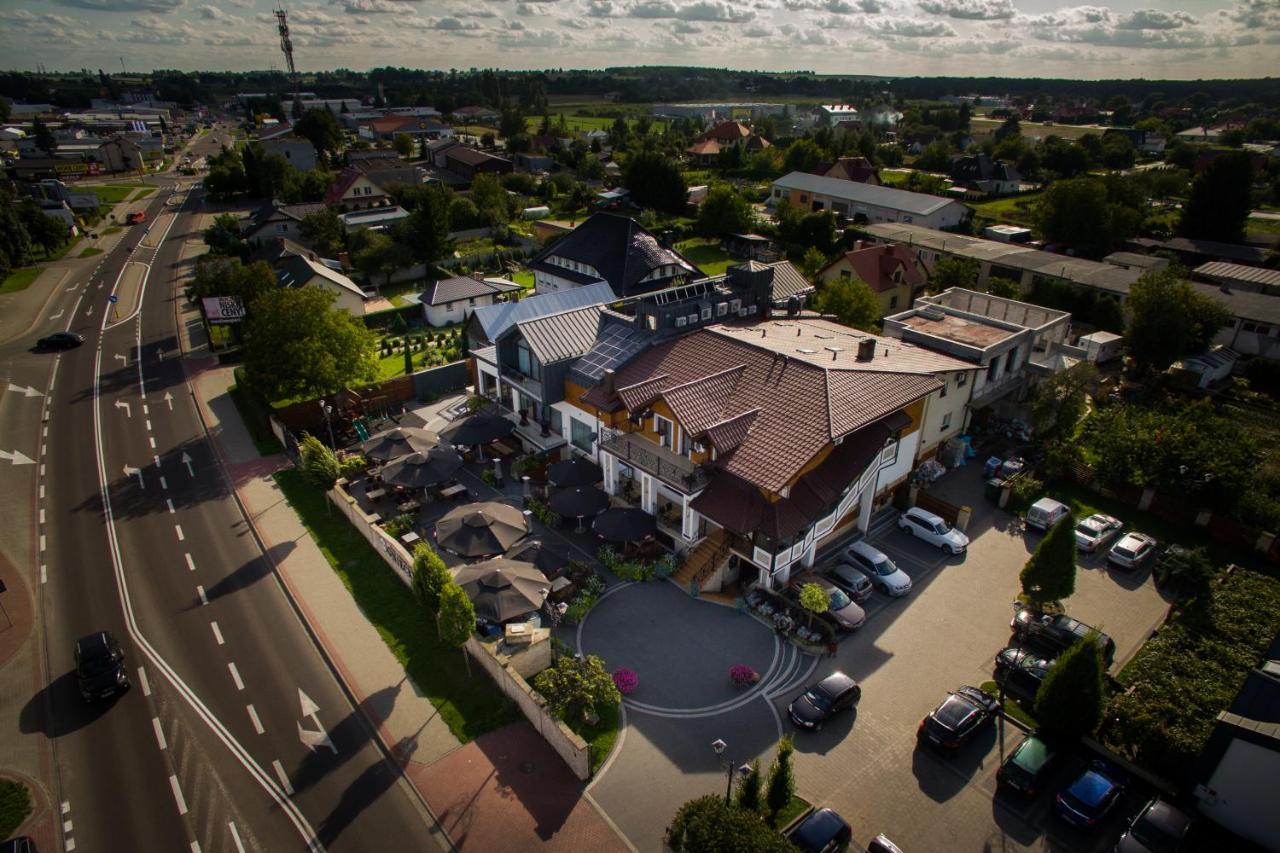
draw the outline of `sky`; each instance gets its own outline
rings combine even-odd
[[[342,68],[357,70],[389,65],[419,68],[600,68],[612,65],[683,65],[765,70],[803,70],[832,74],[1184,79],[1268,76],[1280,73],[1280,0],[1115,0],[1105,5],[1066,5],[1052,0],[532,0],[315,0],[287,4],[297,66],[302,72]],[[0,68],[97,69],[139,71],[153,68],[245,70],[283,67],[270,0],[0,0]]]

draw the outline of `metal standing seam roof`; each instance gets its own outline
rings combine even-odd
[[[817,175],[796,171],[774,181],[773,186],[781,188],[815,193],[859,203],[873,205],[921,216],[928,215],[950,205],[960,205],[956,200],[883,186]]]
[[[1208,262],[1196,268],[1193,273],[1204,277],[1226,279],[1253,283],[1270,287],[1280,287],[1280,270],[1274,270],[1224,262]]]
[[[600,317],[603,311],[603,305],[591,305],[514,323],[516,327],[524,337],[534,355],[544,365],[580,356],[590,350],[596,339]]]
[[[475,308],[472,316],[480,326],[488,340],[493,341],[514,323],[590,305],[615,302],[617,298],[607,282],[597,282],[581,287],[533,295],[516,301]]]
[[[476,297],[496,295],[521,289],[521,285],[500,279],[487,279],[479,280],[469,276],[455,276],[434,282],[421,294],[421,301],[425,304],[433,306],[443,305]]]

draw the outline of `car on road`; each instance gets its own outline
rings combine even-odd
[[[853,565],[846,561],[838,561],[828,566],[827,573],[831,581],[846,591],[859,605],[869,599],[873,592],[873,586],[869,578]]]
[[[810,687],[787,707],[789,716],[796,725],[804,729],[817,730],[828,720],[843,710],[851,708],[861,699],[861,687],[855,680],[842,672],[837,671]]]
[[[1158,543],[1154,537],[1138,532],[1132,532],[1127,534],[1112,547],[1107,556],[1107,562],[1115,567],[1128,570],[1140,568],[1153,558],[1157,552]]]
[[[83,699],[90,702],[110,697],[130,688],[130,683],[124,665],[125,655],[118,641],[109,631],[99,631],[79,638],[75,643],[74,654],[78,686]]]
[[[898,520],[899,528],[935,546],[952,555],[963,553],[969,545],[969,539],[965,534],[948,525],[941,517],[918,507],[912,507],[902,513]]]
[[[1117,773],[1104,762],[1094,761],[1069,785],[1058,794],[1055,800],[1055,810],[1059,817],[1071,824],[1084,829],[1093,829],[1106,816],[1119,800],[1124,788]]]
[[[1033,733],[1024,738],[1004,762],[997,771],[997,782],[1028,798],[1033,798],[1038,793],[1048,774],[1057,763],[1058,754],[1055,748],[1041,736]]]
[[[139,224],[145,221],[146,215],[144,211],[136,211],[129,213],[126,217],[126,224],[129,225]]]
[[[1034,699],[1042,682],[1054,664],[1054,660],[1041,657],[1032,650],[1019,647],[1010,647],[1004,649],[995,656],[994,680],[1003,686],[1006,692],[1019,698]]]
[[[848,823],[830,808],[820,808],[813,811],[790,832],[787,837],[797,848],[805,853],[830,853],[847,849],[852,839],[852,830]]]
[[[1077,548],[1081,551],[1088,553],[1094,553],[1102,546],[1118,535],[1123,526],[1121,521],[1111,516],[1099,513],[1095,513],[1078,522],[1074,531]]]
[[[1028,528],[1041,531],[1047,531],[1068,515],[1070,510],[1065,504],[1049,497],[1045,497],[1038,500],[1029,507],[1025,516],[1025,522]]]
[[[1116,853],[1181,853],[1185,848],[1185,840],[1191,821],[1181,810],[1157,798],[1149,801],[1132,821],[1115,846]]]
[[[900,596],[908,594],[912,587],[911,578],[903,571],[885,554],[864,541],[857,541],[846,548],[844,555],[848,562],[864,574],[871,583],[885,593],[892,596]]]
[[[956,750],[980,731],[992,724],[1000,706],[997,700],[978,688],[966,685],[953,690],[944,701],[920,722],[917,732],[918,741],[931,743],[948,750]]]
[[[1024,642],[1030,642],[1056,652],[1062,652],[1097,630],[1065,614],[1047,614],[1021,606],[1016,612],[1010,625],[1011,630]],[[1097,632],[1105,663],[1109,666],[1114,658],[1115,644],[1109,636],[1101,632]]]
[[[36,345],[38,349],[47,350],[64,350],[74,348],[83,344],[85,339],[83,335],[73,332],[66,331],[62,332],[56,332],[37,341]]]
[[[817,584],[828,597],[828,614],[836,623],[841,630],[852,631],[860,627],[866,621],[866,613],[844,590],[835,585],[828,579],[812,572],[806,572],[792,579],[792,588],[797,592],[806,584]]]

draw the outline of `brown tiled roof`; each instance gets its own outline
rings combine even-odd
[[[718,154],[721,149],[719,143],[711,139],[701,141],[697,142],[687,148],[686,153],[696,156],[705,155]]]
[[[882,416],[885,411],[902,407],[926,395],[938,385],[938,379],[930,374],[870,373],[840,370],[831,372],[828,381],[828,402],[833,435],[840,435],[852,432]]]
[[[902,281],[913,288],[924,283],[925,275],[913,251],[906,245],[895,243],[867,247],[846,252],[844,258],[853,269],[854,273],[875,291],[881,293],[894,290],[898,285],[893,276],[898,269],[902,269]]]
[[[705,133],[703,138],[711,140],[736,141],[751,136],[751,130],[740,122],[728,121],[719,123]]]
[[[693,434],[700,434],[708,427],[722,420],[724,411],[744,370],[745,365],[739,365],[697,380],[662,390],[661,395],[683,427]]]
[[[754,409],[711,425],[706,428],[706,434],[711,443],[719,454],[726,454],[737,448],[746,438],[759,413],[760,409]]]
[[[650,405],[659,395],[661,385],[670,378],[666,372],[627,386],[620,386],[617,390],[617,395],[629,411],[637,411]]]

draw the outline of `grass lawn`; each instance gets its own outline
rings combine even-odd
[[[120,226],[116,225],[113,225],[108,227],[100,233],[103,235],[109,235],[121,232],[124,229]]]
[[[327,501],[322,493],[305,483],[299,471],[291,469],[277,473],[274,478],[324,555],[383,640],[436,709],[452,733],[464,742],[519,719],[518,710],[481,671],[469,672],[460,651],[440,643],[433,626],[413,596],[367,541],[342,517],[326,507]]]
[[[27,267],[18,269],[9,274],[0,285],[0,293],[14,293],[25,289],[40,275],[41,267]]]
[[[1034,209],[1041,193],[1034,192],[1013,196],[1002,197],[988,201],[970,202],[978,217],[991,220],[1012,222],[1028,226],[1032,225]]]
[[[677,244],[676,249],[709,276],[715,276],[724,273],[728,266],[742,262],[722,251],[715,239],[699,238],[690,240]]]
[[[255,446],[260,455],[267,456],[282,452],[283,448],[271,430],[268,419],[269,414],[265,406],[260,403],[254,395],[241,385],[237,384],[230,387],[228,391],[249,432]]]
[[[609,707],[599,711],[599,720],[593,727],[583,723],[570,727],[589,743],[590,772],[593,777],[611,753],[617,738],[620,714],[618,707]]]
[[[89,189],[99,197],[101,205],[113,205],[124,201],[134,190],[140,187],[137,185],[112,185],[96,186]]]
[[[1023,704],[1023,700],[1006,695],[1004,709],[1006,715],[1013,718],[1034,731],[1039,725],[1037,721]],[[982,691],[993,697],[999,698],[999,687],[995,681],[987,681],[979,686]],[[1029,708],[1034,703],[1026,703]]]
[[[802,814],[811,808],[811,803],[801,797],[793,795],[788,805],[779,812],[776,818],[775,825],[780,831],[786,828]]]
[[[888,186],[899,187],[906,184],[911,174],[904,172],[892,171],[881,169],[879,175],[882,185]]]
[[[33,808],[29,791],[25,785],[11,780],[0,780],[0,838],[9,838],[31,813]]]
[[[1246,228],[1248,232],[1280,233],[1280,220],[1275,219],[1249,218],[1246,222]]]
[[[136,201],[147,198],[155,192],[156,187],[149,185],[144,185],[139,187],[139,191],[134,200]]]
[[[528,289],[532,289],[535,285],[534,274],[532,270],[523,269],[509,276],[510,280]]]
[[[103,250],[93,246],[90,246],[81,251],[78,256],[82,258],[101,254]]]

